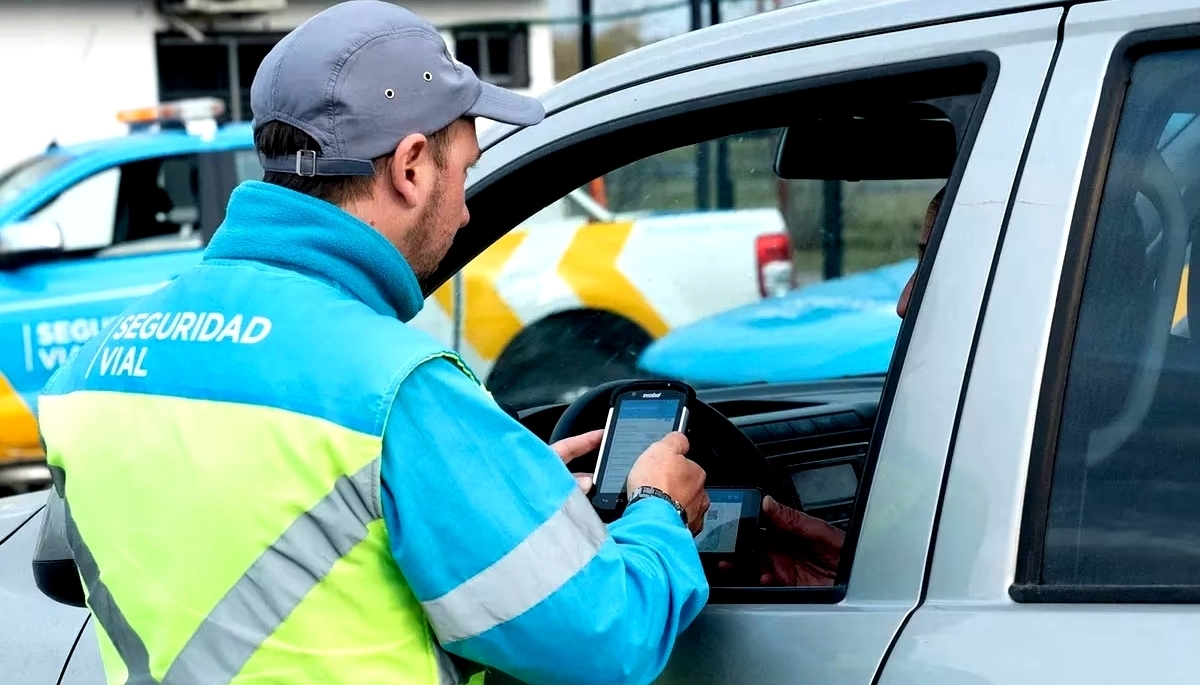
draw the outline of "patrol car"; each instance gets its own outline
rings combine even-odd
[[[977,0],[817,0],[662,41],[597,66],[543,95],[550,116],[540,127],[491,130],[467,200],[478,225],[460,235],[435,280],[443,282],[534,213],[594,177],[683,145],[779,126],[785,129],[773,175],[791,179],[933,178],[948,187],[886,375],[871,378],[745,385],[701,390],[691,418],[691,455],[707,470],[709,486],[752,485],[847,531],[835,578],[827,585],[762,587],[711,576],[710,604],[681,635],[658,683],[669,684],[974,685],[1191,684],[1200,672],[1200,543],[1200,441],[1195,408],[1200,401],[1200,341],[1174,324],[1184,267],[1190,312],[1200,293],[1190,282],[1200,206],[1200,6],[1193,0]],[[36,492],[0,504],[0,659],[8,682],[77,685],[104,681],[89,613],[78,606],[78,577],[53,525],[45,528],[47,496]],[[547,441],[602,426],[608,402],[602,385],[572,401],[519,413],[522,422]],[[749,571],[803,557],[783,537],[733,560]],[[41,590],[29,569],[42,532],[39,578]]]
[[[200,98],[121,112],[117,117],[132,127],[129,136],[48,150],[0,175],[0,485],[20,490],[48,483],[34,417],[35,398],[51,374],[79,347],[134,300],[156,289],[199,259],[204,245],[223,218],[229,192],[243,180],[262,178],[248,123],[216,124],[225,107],[219,99]],[[520,408],[567,398],[597,383],[634,372],[637,355],[646,344],[674,328],[716,312],[760,299],[788,285],[790,274],[783,219],[776,209],[705,213],[614,213],[577,188],[504,237],[434,294],[414,324],[461,352],[498,398]],[[698,231],[722,245],[723,260],[654,263],[649,258],[682,235]],[[625,365],[600,363],[619,356]]]

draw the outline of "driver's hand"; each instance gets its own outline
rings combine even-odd
[[[822,520],[781,504],[767,495],[763,500],[762,510],[770,524],[767,535],[766,552],[760,560],[761,568],[760,585],[801,587],[808,586],[831,586],[835,580],[845,535],[840,529]],[[719,567],[728,572],[733,567],[723,562]]]
[[[704,519],[710,504],[708,495],[704,488],[706,475],[703,469],[685,456],[689,448],[688,440],[682,433],[672,432],[646,450],[636,461],[629,474],[627,481],[627,491],[631,493],[639,487],[648,486],[664,491],[684,508],[688,517],[688,526],[694,536],[703,529]]]
[[[575,436],[569,437],[549,445],[565,464],[569,464],[573,459],[597,451],[600,445],[604,431],[601,429]],[[591,474],[583,473],[572,473],[580,489],[586,494],[591,490],[593,483]]]

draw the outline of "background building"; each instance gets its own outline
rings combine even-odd
[[[309,17],[335,2],[314,0],[23,0],[6,4],[0,27],[0,98],[0,170],[43,149],[52,142],[67,144],[126,132],[115,116],[119,110],[185,97],[216,96],[226,101],[226,119],[249,120],[249,86],[263,57],[280,37]],[[403,4],[438,26],[454,54],[487,81],[536,95],[554,83],[553,42],[550,26],[536,21],[547,16],[547,0],[406,0]]]

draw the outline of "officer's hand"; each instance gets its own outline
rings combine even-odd
[[[566,438],[550,445],[566,465],[578,457],[597,451],[600,445],[604,430],[597,430],[591,432]],[[591,490],[593,483],[591,474],[583,473],[572,473],[580,489],[586,494]]]
[[[685,456],[690,445],[682,433],[672,432],[644,452],[633,465],[627,480],[627,491],[631,493],[638,488],[644,486],[654,487],[668,494],[684,508],[688,516],[688,525],[694,535],[702,531],[705,515],[709,508],[709,498],[704,488],[706,475],[703,469]]]

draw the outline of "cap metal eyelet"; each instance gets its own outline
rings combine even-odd
[[[432,81],[433,76],[432,76],[431,72],[427,71],[423,73],[423,76],[425,81],[429,82]]]
[[[386,98],[390,99],[394,98],[395,93],[391,88],[385,90],[384,94]]]

